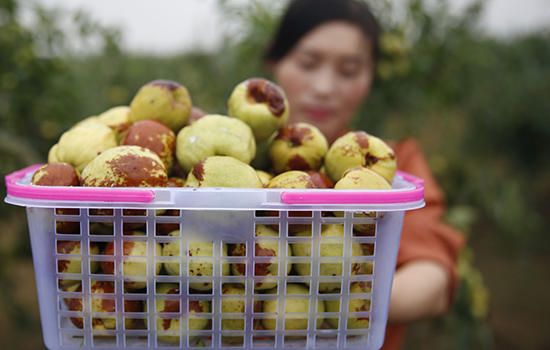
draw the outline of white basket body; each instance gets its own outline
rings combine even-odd
[[[313,349],[379,349],[383,344],[392,282],[405,210],[422,207],[423,201],[395,204],[327,205],[288,205],[271,199],[280,198],[280,191],[160,189],[155,202],[147,204],[56,201],[13,197],[8,195],[6,202],[26,206],[44,338],[47,349],[161,349],[202,347],[212,349],[304,348]],[[256,256],[256,245],[266,241],[278,245],[278,252],[274,257]],[[146,253],[138,257],[126,256],[124,248],[126,243],[139,241],[146,245]],[[212,253],[198,258],[189,254],[190,246],[200,241],[208,243]],[[181,256],[162,256],[154,247],[171,243],[180,245]],[[234,313],[222,312],[222,301],[236,298],[244,302],[244,308]],[[157,313],[156,304],[158,300],[169,300],[178,304],[177,313]],[[157,294],[155,289],[164,283],[178,283],[179,293],[175,295]],[[62,254],[57,247],[63,241],[79,244],[81,249],[78,254]],[[71,274],[59,272],[58,266],[67,261],[80,262],[80,271]],[[92,254],[90,243],[104,247],[112,242],[115,248],[112,255]],[[156,274],[156,264],[178,263],[180,267],[178,275],[168,275],[164,267]],[[242,295],[223,295],[224,285],[237,283],[245,289]],[[112,292],[103,294],[93,293],[90,286],[99,281],[113,286]],[[93,299],[115,304],[111,312],[100,312],[92,308]],[[171,332],[157,327],[165,319],[179,319],[179,329]],[[207,301],[211,312],[189,313],[189,304]],[[191,273],[191,267],[198,263],[211,265],[211,273],[199,276]],[[285,309],[286,303],[297,299],[308,308],[296,314]],[[272,237],[255,237],[257,225],[267,225],[277,233]],[[246,245],[246,254],[240,257],[224,253],[226,247],[233,247],[238,244]],[[321,234],[327,225],[339,225],[344,235],[327,237]],[[306,244],[312,253],[308,256],[294,256],[291,248],[296,244]],[[139,276],[126,273],[126,263],[139,262],[144,268]],[[101,269],[92,271],[91,266],[108,262],[115,264],[113,274],[107,274]],[[258,274],[256,268],[267,264],[279,268],[268,277]],[[227,329],[222,322],[231,319],[245,320],[241,329]],[[305,294],[286,294],[287,286],[298,283],[306,290]],[[285,328],[288,320],[297,318],[305,322],[305,326],[294,330]],[[327,264],[337,264],[342,268],[333,276],[327,276],[322,271]],[[338,311],[319,310],[318,305],[339,301],[340,307]],[[411,185],[398,178],[394,185],[396,192],[411,189]],[[276,312],[265,312],[258,306],[267,302],[277,302]],[[365,303],[370,306],[349,313],[349,301]],[[308,275],[297,275],[296,264],[310,264]],[[124,307],[128,301],[143,305],[138,312],[130,312]],[[145,287],[138,290],[125,289],[126,282],[142,282]],[[358,329],[351,326],[353,319],[369,320],[368,325]],[[257,284],[270,283],[277,287],[267,292],[256,288]],[[64,288],[59,285],[70,281],[80,285],[80,290]],[[59,226],[70,222],[76,228],[69,232],[60,232]],[[329,283],[339,283],[341,287],[328,292],[321,287]],[[169,224],[179,233],[168,237],[163,230]],[[68,308],[70,300],[79,300],[82,310]],[[211,289],[199,291],[194,288],[199,283],[210,283]],[[264,319],[275,320],[275,329],[268,329],[264,326]],[[332,245],[338,254],[322,254],[323,248]],[[196,319],[206,320],[203,328],[198,329],[191,324]],[[242,276],[231,272],[237,263],[244,267]],[[297,236],[295,231],[303,231],[310,227],[311,236]],[[104,324],[107,319],[113,326],[100,330],[96,323]],[[369,233],[358,233],[355,228],[369,226]],[[142,231],[143,235],[125,235],[131,229]],[[349,290],[355,284],[365,287],[358,292]],[[362,253],[356,254],[352,247],[361,244]],[[368,267],[358,274],[355,270],[356,266]],[[127,320],[133,320],[134,325],[127,328]],[[74,210],[58,212],[61,207]],[[223,268],[230,265],[229,274]],[[168,343],[165,336],[173,336]]]

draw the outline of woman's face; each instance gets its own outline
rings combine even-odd
[[[319,26],[305,35],[286,56],[273,64],[273,73],[276,81],[285,92],[290,104],[290,123],[301,122],[311,123],[319,128],[331,142],[345,130],[347,124],[369,92],[374,72],[368,42],[362,31],[355,25],[342,21],[333,21]]]

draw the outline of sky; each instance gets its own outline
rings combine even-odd
[[[222,17],[217,8],[217,0],[56,0],[33,0],[37,3],[49,8],[57,7],[69,10],[85,9],[94,19],[105,25],[120,27],[123,34],[122,46],[130,51],[158,54],[169,54],[200,47],[204,49],[212,49],[219,45],[223,28]],[[492,35],[507,36],[532,31],[545,26],[550,27],[550,0],[487,0],[487,6],[482,21],[483,28]],[[451,0],[451,4],[458,11],[471,0]],[[247,0],[229,0],[240,2]]]

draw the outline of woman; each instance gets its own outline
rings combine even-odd
[[[286,93],[291,107],[290,122],[306,122],[316,125],[326,136],[330,143],[349,130],[348,123],[364,100],[368,97],[375,75],[377,59],[379,29],[375,19],[364,2],[359,0],[296,0],[291,2],[282,19],[278,30],[265,57],[276,81]],[[397,264],[390,301],[389,322],[383,349],[400,349],[402,342],[406,323],[443,314],[450,306],[457,283],[455,263],[464,239],[460,234],[440,221],[444,211],[444,198],[416,141],[409,139],[398,143],[391,143],[397,155],[398,169],[411,173],[424,179],[426,207],[406,214]]]

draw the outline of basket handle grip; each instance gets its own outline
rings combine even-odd
[[[286,204],[391,204],[406,203],[416,201],[424,200],[424,180],[410,174],[401,171],[397,171],[397,175],[401,176],[407,182],[415,186],[415,188],[410,190],[400,191],[373,190],[370,192],[313,192],[285,192],[281,193],[281,201]]]
[[[31,172],[33,172],[43,165],[33,165],[12,173],[5,176],[5,181],[8,195],[16,197],[46,200],[98,202],[115,202],[138,203],[148,203],[154,200],[155,196],[154,190],[121,188],[70,187],[40,186],[27,186],[19,185],[17,182]]]

